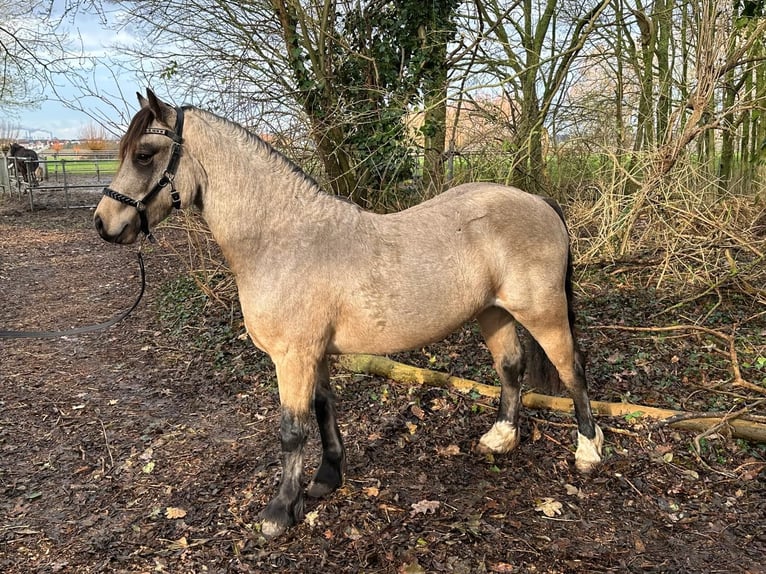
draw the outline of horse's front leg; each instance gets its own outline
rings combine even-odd
[[[261,513],[261,533],[269,539],[281,534],[289,527],[302,520],[304,515],[301,479],[303,468],[303,449],[306,441],[310,419],[310,408],[316,383],[318,360],[311,360],[304,356],[296,356],[293,352],[282,356],[273,357],[276,367],[281,406],[280,434],[282,473],[277,494]]]
[[[326,358],[319,363],[317,383],[314,401],[314,406],[322,443],[322,457],[320,465],[308,488],[307,494],[314,498],[322,497],[343,485],[345,466],[345,450],[337,423],[336,418],[334,394],[330,385],[328,364]]]

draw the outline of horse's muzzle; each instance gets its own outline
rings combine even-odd
[[[94,225],[101,238],[111,243],[125,244],[134,242],[136,237],[129,237],[128,223],[124,224],[119,233],[115,234],[110,233],[107,230],[103,220],[99,215],[94,215]]]

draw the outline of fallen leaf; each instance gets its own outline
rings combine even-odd
[[[516,571],[512,564],[504,563],[496,563],[490,565],[490,572],[501,574],[510,574]]]
[[[417,417],[420,420],[424,420],[425,416],[426,416],[425,413],[421,407],[417,405],[413,404],[410,409],[413,415]]]
[[[449,408],[449,404],[446,399],[439,397],[431,400],[431,411],[438,411],[443,410]]]
[[[183,518],[187,515],[187,511],[185,509],[177,507],[166,507],[165,514],[166,518],[171,519],[176,519]]]
[[[187,549],[189,545],[186,537],[181,537],[180,539],[173,541],[172,540],[168,546],[168,549],[173,550],[183,550]]]
[[[407,421],[406,426],[410,433],[414,435],[417,429],[417,425],[413,423]]]
[[[455,456],[461,454],[459,446],[454,444],[452,444],[446,447],[436,447],[436,451],[438,455],[443,456]]]
[[[408,564],[402,564],[399,570],[399,574],[423,574],[426,572],[421,565],[420,567],[419,562],[415,561]]]
[[[546,516],[551,517],[561,514],[562,510],[562,504],[559,502],[552,498],[547,497],[537,502],[535,510],[541,512]]]
[[[748,481],[753,480],[758,477],[761,472],[766,466],[765,464],[756,464],[756,465],[743,472],[741,476],[742,479]]]
[[[146,474],[151,474],[153,471],[155,467],[155,462],[150,460],[147,464],[142,467],[142,472]]]
[[[319,512],[316,510],[306,513],[305,518],[306,523],[311,527],[315,526],[318,520],[319,516]]]
[[[410,513],[411,516],[415,516],[416,514],[420,514],[435,513],[440,506],[440,502],[438,501],[422,500],[411,505],[412,510]]]
[[[634,545],[635,551],[639,554],[643,554],[646,550],[645,544],[643,542],[640,538],[636,537],[634,540]]]
[[[359,529],[354,526],[349,526],[351,527],[346,528],[344,534],[350,539],[354,541],[358,540],[364,537],[364,535]]]
[[[581,489],[573,485],[569,484],[565,484],[565,489],[567,494],[571,496],[576,496],[579,498],[584,498],[585,496]]]
[[[363,492],[369,497],[377,497],[379,494],[379,488],[374,486],[371,487],[363,488]]]

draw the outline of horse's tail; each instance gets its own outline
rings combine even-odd
[[[526,347],[525,351],[527,382],[533,388],[547,394],[556,394],[562,390],[562,383],[557,371],[540,345],[532,336],[527,336],[526,341]],[[573,304],[573,297],[572,278],[573,270],[571,246],[568,244],[565,281],[565,293],[567,301],[568,320],[575,351],[575,361],[581,365],[584,361],[581,353],[578,348],[575,331],[575,316]],[[566,223],[562,209],[553,199],[544,198],[549,205],[554,209],[566,227]]]

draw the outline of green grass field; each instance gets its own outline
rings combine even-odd
[[[49,175],[61,174],[65,170],[67,174],[76,175],[86,175],[98,173],[102,175],[108,175],[116,173],[119,163],[117,159],[90,159],[84,160],[62,159],[50,160],[46,162]]]

